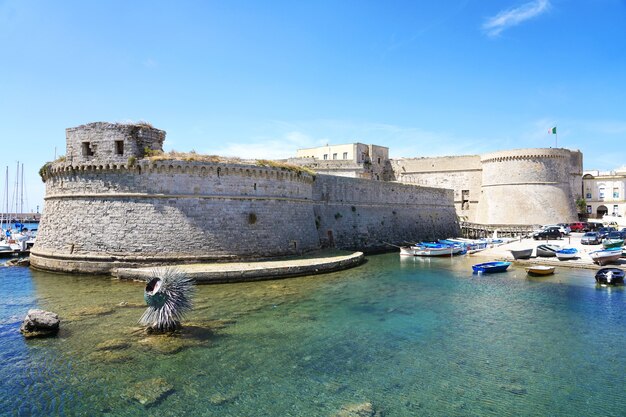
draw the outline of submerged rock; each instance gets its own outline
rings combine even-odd
[[[366,402],[359,404],[351,404],[342,406],[341,410],[333,415],[333,417],[382,417],[382,412],[375,410],[371,402]]]
[[[98,350],[88,355],[89,359],[93,361],[107,363],[119,363],[126,362],[132,359],[132,356],[125,352],[117,350]]]
[[[209,401],[212,405],[219,406],[233,401],[238,398],[238,394],[228,393],[230,394],[217,393],[209,397]]]
[[[59,330],[60,322],[58,315],[55,313],[46,311],[39,309],[30,309],[28,312],[20,328],[20,332],[27,338],[54,336]]]
[[[101,342],[96,346],[96,350],[120,350],[128,348],[131,346],[131,343],[123,339],[112,339]]]
[[[164,378],[153,378],[153,379],[142,381],[135,384],[127,390],[126,394],[128,398],[138,401],[141,405],[148,406],[154,405],[173,392],[174,390],[173,386],[167,382]]]

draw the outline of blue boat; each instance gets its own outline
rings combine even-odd
[[[576,258],[578,257],[578,250],[575,248],[566,248],[555,251],[556,257],[560,260],[564,260]]]
[[[472,266],[473,271],[477,273],[486,273],[505,272],[512,262],[488,262],[484,263],[477,264]]]

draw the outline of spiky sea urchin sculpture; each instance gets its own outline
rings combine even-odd
[[[170,268],[155,268],[147,279],[147,283],[144,292],[144,298],[149,307],[146,310],[138,322],[150,331],[165,332],[175,330],[180,327],[180,323],[186,313],[191,310],[192,306],[191,299],[195,290],[193,280],[177,269],[169,267]]]

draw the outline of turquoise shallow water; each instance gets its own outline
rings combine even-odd
[[[106,277],[57,275],[17,268],[0,268],[0,287],[5,295],[0,301],[0,415],[86,415],[327,416],[332,416],[345,405],[369,402],[386,416],[626,416],[626,358],[623,353],[626,342],[626,291],[622,288],[596,288],[592,271],[560,269],[553,277],[528,279],[522,268],[512,267],[507,273],[481,276],[471,274],[472,258],[400,260],[397,254],[371,256],[364,266],[339,273],[274,281],[197,287],[196,306],[179,337],[147,337],[134,326],[144,310],[142,283],[114,281]],[[62,317],[62,330],[57,338],[25,341],[17,329],[27,310],[33,306],[55,311]],[[144,407],[132,395],[153,378],[163,378],[172,390],[156,403]],[[101,343],[114,341],[118,349],[103,349]]]

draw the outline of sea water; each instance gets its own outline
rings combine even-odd
[[[108,277],[53,274],[21,268],[0,268],[0,415],[221,416],[333,416],[346,406],[369,403],[384,416],[626,416],[626,322],[626,293],[623,288],[596,287],[592,271],[559,268],[553,277],[529,278],[521,267],[512,266],[507,273],[474,275],[470,267],[478,258],[400,258],[396,253],[368,257],[368,262],[358,268],[330,274],[262,282],[197,286],[194,311],[186,318],[184,331],[172,337],[146,336],[136,324],[144,309],[143,283],[113,280]],[[18,327],[29,308],[40,308],[60,314],[61,332],[55,338],[24,340]],[[138,401],[157,387],[165,387],[143,405]]]

